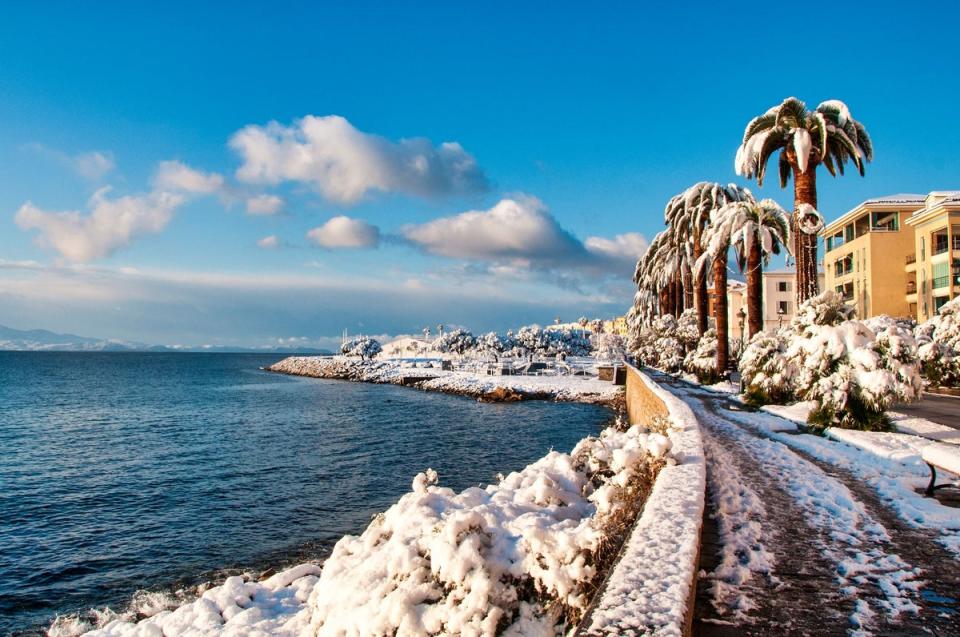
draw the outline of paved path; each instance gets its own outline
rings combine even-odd
[[[764,435],[746,422],[767,416],[741,412],[724,397],[659,374],[655,379],[689,404],[701,422],[708,467],[708,499],[694,627],[696,635],[960,635],[960,560],[937,542],[933,532],[910,527],[884,505],[873,490],[842,468],[830,465]]]
[[[894,406],[894,410],[911,416],[925,418],[933,422],[951,427],[960,430],[960,397],[942,395],[924,394],[920,402],[915,404]]]

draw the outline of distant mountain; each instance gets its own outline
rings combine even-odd
[[[247,353],[271,353],[331,354],[327,350],[312,348],[267,347],[253,348],[227,346],[171,347],[111,339],[100,339],[69,334],[61,334],[42,329],[26,330],[19,330],[0,325],[0,351],[81,351],[100,352],[123,351],[178,352]]]

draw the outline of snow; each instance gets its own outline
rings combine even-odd
[[[923,418],[913,417],[891,410],[888,415],[896,429],[901,432],[929,439],[956,445],[960,445],[960,430],[933,422]]]
[[[532,397],[549,398],[554,400],[599,403],[610,403],[620,394],[621,388],[608,381],[600,381],[597,377],[579,376],[499,376],[460,371],[444,371],[430,362],[417,363],[399,360],[383,360],[365,361],[340,357],[289,357],[267,368],[273,371],[296,375],[325,378],[333,378],[363,382],[399,384],[409,377],[421,379],[416,385],[422,389],[482,397],[497,390],[508,391]]]
[[[321,568],[317,565],[308,563],[296,566],[259,582],[248,581],[242,576],[229,577],[222,585],[208,589],[196,600],[182,605],[174,610],[164,610],[138,623],[125,619],[114,619],[101,628],[86,633],[92,637],[169,637],[177,635],[265,635],[300,635],[308,628],[307,618],[303,611],[310,593],[317,581]],[[49,634],[54,637],[67,634],[78,626],[68,624],[54,625]]]
[[[801,173],[805,173],[807,168],[810,153],[812,146],[812,139],[809,131],[805,128],[799,128],[795,130],[793,137],[793,144],[797,157],[798,167]]]
[[[946,444],[933,442],[924,447],[922,453],[922,457],[923,461],[955,474],[960,475],[960,449],[955,446]]]
[[[916,436],[901,433],[864,431],[834,428],[828,428],[825,432],[826,436],[832,439],[852,445],[876,456],[905,464],[919,464],[921,460],[921,453],[924,448],[936,443]]]
[[[674,462],[661,470],[641,515],[622,552],[622,556],[610,575],[606,586],[590,617],[585,633],[591,635],[653,634],[669,636],[682,636],[696,570],[703,510],[706,474],[703,448],[698,422],[687,404],[661,388],[642,372],[636,371],[646,386],[665,402],[675,427],[670,433]]]

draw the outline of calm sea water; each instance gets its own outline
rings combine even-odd
[[[258,369],[277,360],[275,355],[0,352],[0,634],[43,627],[54,616],[107,605],[121,609],[138,589],[162,590],[220,577],[229,569],[266,569],[323,557],[342,534],[361,532],[373,514],[386,508],[410,488],[411,477],[428,466],[438,470],[442,484],[457,489],[491,481],[496,473],[519,469],[552,448],[568,450],[582,437],[598,430],[610,413],[594,406],[533,402],[499,405],[403,388],[279,376]]]

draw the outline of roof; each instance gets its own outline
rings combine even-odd
[[[923,194],[905,193],[896,194],[868,199],[861,204],[923,204],[927,196]]]

